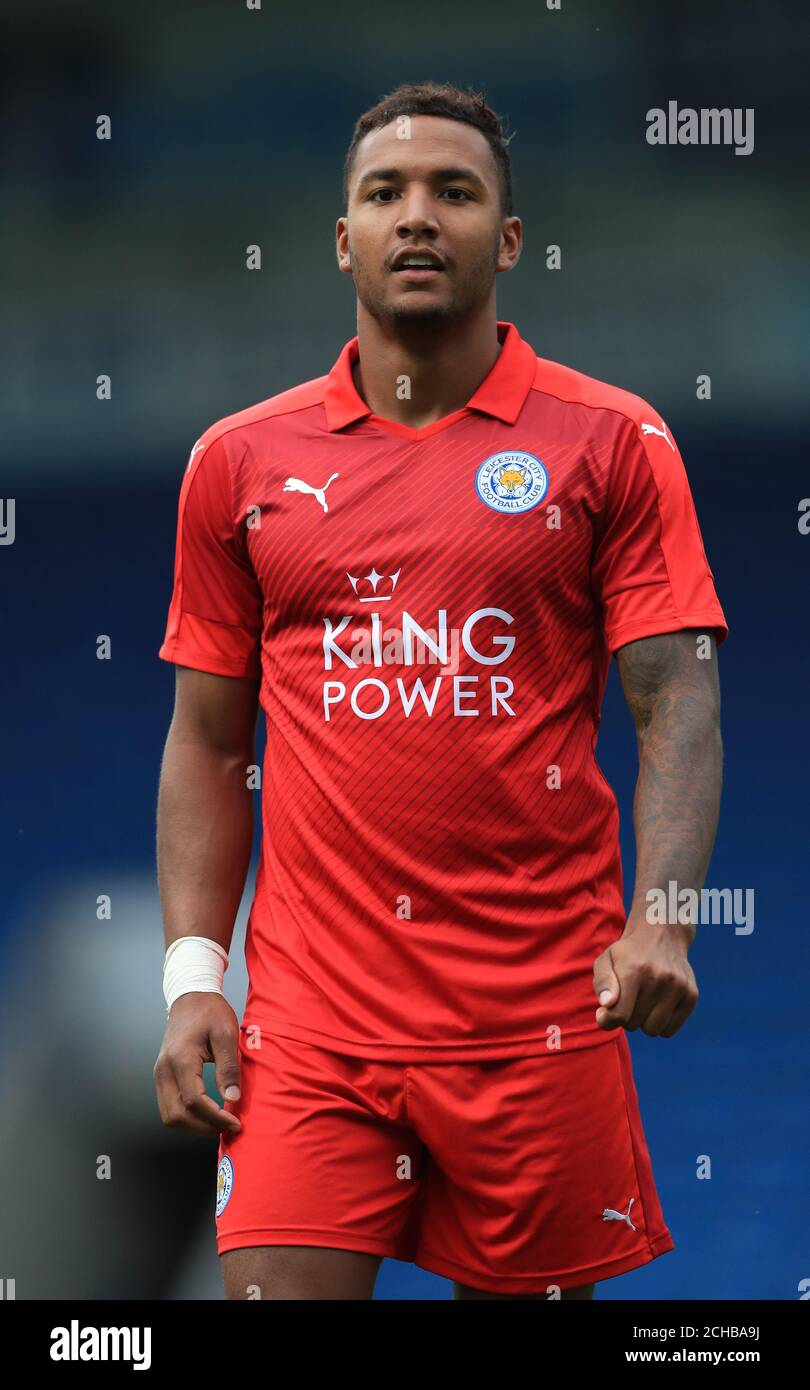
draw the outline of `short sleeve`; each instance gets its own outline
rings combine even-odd
[[[592,580],[596,599],[601,603],[607,644],[611,652],[638,638],[695,627],[714,631],[718,646],[728,637],[728,626],[714,586],[685,469],[678,447],[663,421],[650,409],[639,421],[628,419],[621,432],[611,464],[605,509],[599,521],[592,563]]]
[[[157,655],[164,660],[219,675],[259,677],[260,671],[260,650],[263,608],[262,594],[247,551],[245,530],[240,535],[232,510],[232,491],[227,451],[222,438],[214,437],[207,445],[202,437],[192,452],[180,489],[177,527],[173,589],[164,639]]]

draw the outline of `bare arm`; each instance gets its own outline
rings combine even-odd
[[[596,961],[594,989],[611,989],[608,1007],[597,1010],[597,1022],[604,1027],[624,1026],[671,1037],[697,1003],[697,987],[686,954],[695,934],[695,925],[668,922],[659,927],[649,924],[647,893],[656,888],[666,893],[671,880],[678,889],[702,889],[711,856],[719,814],[723,757],[720,723],[720,696],[715,637],[693,629],[636,640],[618,650],[617,661],[627,701],[636,725],[639,769],[634,801],[637,865],[633,900],[622,939]]]
[[[253,829],[252,792],[246,787],[246,769],[253,760],[259,684],[255,679],[219,676],[177,666],[175,708],[163,756],[158,797],[157,830],[158,877],[166,946],[185,934],[209,937],[228,950],[251,856]],[[180,996],[173,1004],[154,1074],[161,1116],[165,1124],[207,1134],[241,1129],[238,1119],[206,1096],[202,1075],[204,1061],[216,1062],[216,1087],[228,1100],[239,1096],[227,1088],[239,1085],[238,1019],[222,995],[196,992]]]
[[[697,657],[700,632],[688,630],[631,642],[617,652],[617,661],[627,701],[636,724],[639,772],[634,801],[634,821],[637,849],[636,885],[630,916],[645,920],[646,892],[675,880],[680,888],[702,889],[712,853],[717,826],[722,780],[722,745],[720,729],[720,693],[715,638],[703,633],[710,646],[708,660]]]
[[[257,680],[219,676],[177,666],[175,707],[163,756],[158,797],[157,828],[157,863],[166,947],[183,934],[207,936],[228,949],[250,861],[253,830],[252,792],[246,788],[246,769],[252,761],[258,701]]]

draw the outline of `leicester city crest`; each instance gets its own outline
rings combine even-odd
[[[476,491],[483,502],[497,511],[509,513],[525,512],[537,505],[546,494],[548,487],[548,476],[545,466],[536,457],[521,451],[502,451],[488,457],[478,468],[475,478]]]
[[[233,1164],[229,1156],[225,1154],[221,1158],[218,1166],[216,1188],[216,1217],[221,1216],[233,1190],[234,1174]]]

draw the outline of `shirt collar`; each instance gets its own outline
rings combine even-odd
[[[532,347],[522,339],[513,323],[497,320],[497,333],[501,350],[492,368],[467,403],[467,408],[478,410],[512,425],[516,422],[536,374],[538,359]],[[361,397],[354,384],[351,368],[358,355],[358,336],[345,344],[328,375],[324,398],[327,426],[330,431],[338,430],[358,419],[371,415],[371,409]]]

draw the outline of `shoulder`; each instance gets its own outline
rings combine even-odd
[[[630,422],[639,434],[644,423],[661,425],[660,417],[655,407],[639,395],[591,376],[561,363],[538,357],[532,390],[553,397],[566,404],[595,412],[609,412],[619,419]]]
[[[207,447],[217,440],[225,440],[228,436],[257,427],[273,419],[308,409],[323,402],[328,376],[324,375],[285,390],[246,408],[219,419],[208,427],[196,442]]]
[[[206,428],[192,446],[187,466],[187,473],[194,474],[206,458],[209,469],[218,459],[224,467],[230,455],[235,459],[253,444],[260,442],[266,427],[276,420],[318,406],[323,400],[329,376],[324,375],[285,390],[255,404],[216,420]]]

